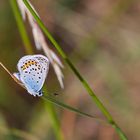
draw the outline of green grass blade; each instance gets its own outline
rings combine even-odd
[[[55,136],[57,140],[64,140],[63,134],[61,129],[59,117],[58,117],[55,109],[53,104],[49,102],[45,102],[45,106],[48,112],[49,120],[50,122],[51,120],[51,124],[55,133]]]
[[[98,118],[89,114],[85,113],[81,111],[66,104],[55,99],[49,95],[43,95],[42,99],[43,97],[43,99],[48,101],[54,104],[55,104],[60,107],[68,110],[72,112],[75,112],[77,114],[91,118],[93,118],[99,120]]]
[[[20,12],[17,5],[16,0],[10,0],[10,3],[15,17],[19,31],[23,42],[25,47],[24,46],[26,53],[31,54],[33,53],[33,50],[29,39],[24,25],[22,18],[20,14]]]
[[[113,119],[113,118],[106,108],[98,98],[95,94],[92,89],[87,82],[81,75],[74,65],[73,64],[69,59],[62,49],[61,47],[56,41],[48,30],[45,26],[44,24],[33,9],[30,5],[27,0],[23,0],[23,1],[28,9],[29,9],[30,12],[33,16],[40,27],[51,42],[57,50],[62,57],[70,67],[75,74],[81,82],[94,102],[95,102],[98,107],[102,112],[107,119],[107,120],[115,129],[118,133],[121,139],[123,140],[127,140],[127,138],[122,130],[118,127],[116,123]],[[122,137],[123,136],[125,137]]]
[[[32,45],[31,47],[30,38],[29,40],[28,35],[26,31],[25,26],[22,19],[20,12],[18,8],[16,0],[10,0],[10,2],[14,15],[16,19],[17,24],[19,29],[20,34],[23,41],[26,53],[27,54],[31,54],[35,53],[33,51]],[[57,140],[63,140],[63,136],[61,130],[59,121],[56,113],[54,109],[53,104],[51,104],[47,102],[46,101],[46,106],[49,113],[52,124],[53,130],[54,128],[55,135]]]

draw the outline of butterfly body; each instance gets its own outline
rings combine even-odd
[[[29,93],[34,96],[42,96],[42,90],[41,90],[45,81],[46,77],[48,73],[49,67],[49,62],[48,58],[42,55],[28,55],[23,57],[19,60],[19,61],[17,65],[17,66],[19,73],[14,74],[17,79],[21,81]]]

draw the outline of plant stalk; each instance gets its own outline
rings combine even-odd
[[[34,53],[33,50],[32,46],[30,42],[30,39],[28,37],[28,33],[27,35],[26,29],[21,16],[16,0],[10,0],[11,6],[16,20],[19,30],[22,40],[24,44],[25,50],[27,54],[32,54]],[[47,105],[46,106],[48,110],[52,124],[52,126],[54,130],[57,140],[63,140],[63,136],[61,130],[59,120],[58,120],[56,112],[55,112],[53,104],[51,104],[48,102],[46,102]]]
[[[94,92],[87,82],[82,76],[75,66],[74,65],[70,60],[62,49],[62,48],[53,37],[49,31],[45,26],[44,24],[33,9],[30,5],[27,0],[23,0],[24,3],[29,10],[32,15],[35,19],[38,24],[42,30],[48,38],[50,41],[54,46],[62,57],[72,70],[74,73],[78,78],[81,82],[87,91],[89,95],[90,95],[92,99],[96,104],[101,111],[104,115],[109,123],[113,126],[119,135],[121,139],[122,140],[127,140],[127,138],[124,133],[119,126],[118,126],[109,112],[99,99],[95,94]]]

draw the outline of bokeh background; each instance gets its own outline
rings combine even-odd
[[[124,131],[130,140],[139,140],[140,122],[140,73],[140,1],[138,0],[45,0],[41,1],[35,0],[31,1],[45,24],[71,60],[77,67],[90,84],[98,96],[111,113],[119,125]],[[46,103],[41,99],[32,97],[23,89],[16,84],[2,68],[0,68],[0,140],[17,140],[21,139],[30,140],[55,140],[54,134],[49,117]],[[0,0],[0,61],[12,72],[17,71],[16,66],[18,60],[25,55],[24,45],[20,36],[18,29],[11,7],[9,0]],[[119,138],[114,130],[111,126],[98,122],[95,120],[80,116],[65,110],[55,107],[56,111],[58,114],[65,140],[118,140]],[[46,81],[47,86],[50,93],[56,92],[60,94],[56,98],[83,111],[90,113],[104,119],[102,114],[93,102],[68,66],[64,63],[65,67],[63,70],[65,77],[64,81],[65,87],[62,91],[51,66],[49,75]],[[25,25],[33,47],[35,51],[35,46],[28,21]],[[56,53],[58,52],[50,45]],[[36,51],[36,53],[44,53],[42,52]],[[15,129],[14,134],[11,132]]]

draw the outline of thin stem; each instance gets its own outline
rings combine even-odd
[[[88,114],[77,109],[64,103],[57,100],[53,97],[51,95],[47,94],[47,95],[42,96],[43,99],[49,101],[49,102],[54,104],[57,105],[57,106],[70,111],[82,116],[84,116],[95,120],[102,123],[110,125],[109,124],[109,123],[105,121],[102,119],[101,119],[98,117]]]
[[[0,66],[9,74],[14,81],[22,87],[25,88],[21,82],[12,74],[11,73],[0,61]]]
[[[26,29],[23,22],[20,12],[18,8],[16,0],[10,0],[11,4],[11,6],[13,10],[17,23],[22,39],[24,44],[25,50],[27,54],[32,54],[34,53],[29,39],[27,34]],[[50,117],[52,124],[52,126],[56,135],[57,140],[63,140],[62,132],[61,132],[59,120],[58,120],[56,112],[55,112],[53,104],[51,104],[47,102],[47,105],[46,105],[49,112]]]
[[[45,102],[48,112],[48,115],[52,124],[53,128],[55,132],[55,134],[58,140],[63,140],[64,138],[62,132],[60,128],[60,121],[57,115],[56,114],[55,108],[54,108],[53,104],[49,102]]]
[[[103,122],[107,124],[107,122],[105,122],[105,121],[94,116],[86,113],[79,110],[64,103],[57,100],[51,95],[49,94],[46,88],[45,88],[43,92],[44,92],[48,95],[43,95],[42,98],[43,99],[48,101],[64,109],[66,109],[70,111],[86,117],[87,117],[98,120],[99,122]],[[0,66],[2,66],[2,67],[11,77],[15,82],[23,88],[26,89],[24,85],[22,85],[22,84],[16,77],[12,75],[10,71],[0,62]]]
[[[57,50],[62,57],[70,67],[75,74],[81,82],[87,91],[89,95],[90,95],[92,99],[96,104],[101,111],[105,116],[108,121],[115,129],[119,135],[122,140],[127,140],[127,138],[123,132],[118,126],[111,115],[106,108],[98,98],[95,94],[92,89],[87,82],[82,76],[80,73],[69,59],[62,49],[62,48],[53,37],[46,27],[45,26],[44,24],[30,5],[27,0],[23,0],[23,1],[25,4],[27,8],[28,8],[32,15],[35,19],[38,24],[48,38]]]
[[[105,120],[102,120],[92,115],[79,111],[79,110],[65,104],[53,98],[52,95],[49,94],[46,88],[45,87],[44,92],[48,94],[46,95],[45,95],[41,98],[48,101],[54,104],[56,104],[56,105],[65,109],[69,109],[68,110],[76,113],[80,115],[81,115],[94,119],[99,120],[97,121],[107,123],[103,121]],[[26,89],[25,86],[12,74],[0,61],[0,66],[4,69],[15,82],[23,88]],[[50,110],[49,110],[50,112],[52,111]],[[53,108],[52,110],[54,110]]]
[[[53,127],[53,128],[55,132],[55,134],[58,140],[63,140],[64,138],[61,130],[60,121],[57,115],[54,107],[53,104],[49,103],[51,102],[46,102],[45,105],[48,111],[48,114]],[[45,87],[44,90],[47,94],[47,87]]]
[[[34,135],[22,130],[13,128],[10,129],[6,127],[5,126],[4,128],[2,124],[0,127],[0,131],[3,135],[7,135],[10,136],[8,135],[12,136],[8,139],[16,139],[11,137],[14,136],[20,137],[20,139],[33,140],[39,140],[39,137],[38,136],[34,136]]]
[[[24,44],[26,53],[31,54],[33,53],[33,50],[29,39],[24,25],[23,21],[21,16],[17,5],[16,0],[10,0],[11,6],[16,20],[20,34]]]

